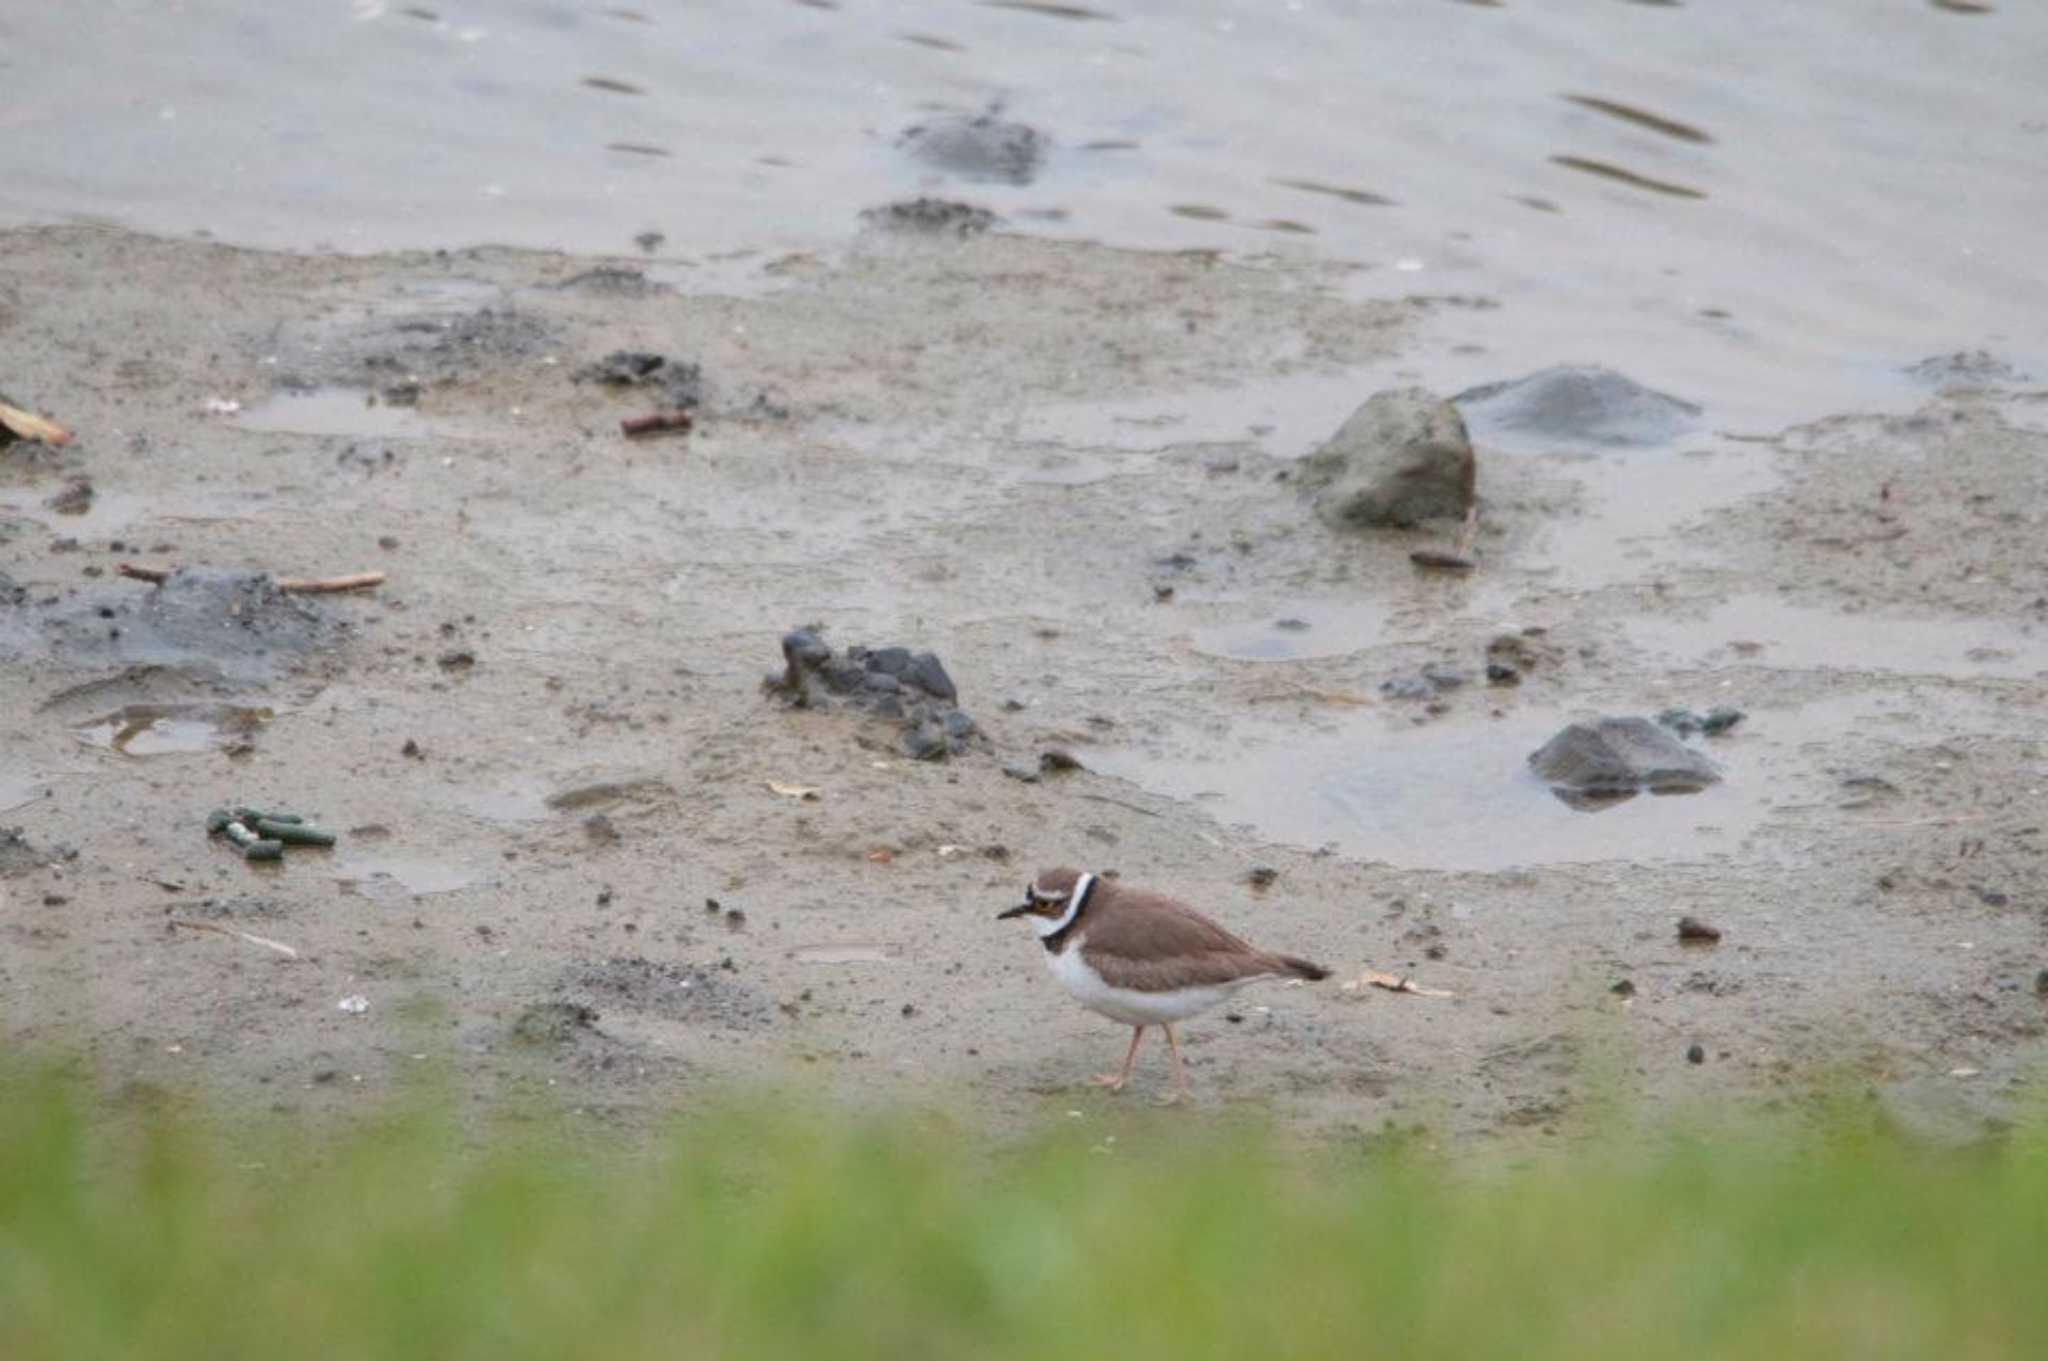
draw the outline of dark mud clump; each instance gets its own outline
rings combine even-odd
[[[633,956],[572,965],[563,975],[561,992],[599,997],[616,1009],[651,1014],[672,1020],[737,1029],[751,1029],[771,1023],[775,1009],[770,998],[724,971],[710,971]]]
[[[28,839],[21,827],[0,827],[0,878],[17,878],[30,873],[49,862],[53,857],[38,851]]]
[[[169,668],[200,676],[242,681],[268,680],[295,661],[340,643],[349,629],[314,601],[284,592],[268,573],[199,567],[176,569],[163,583],[140,592],[100,593],[47,605],[18,607],[14,628],[0,628],[0,661],[17,662],[47,659],[68,670],[119,670],[140,666]]]
[[[1908,376],[1939,387],[1960,386],[1999,386],[2030,381],[2029,375],[1984,349],[1929,357],[1907,367],[1904,371]]]
[[[539,1046],[561,1045],[577,1038],[581,1033],[592,1030],[601,1014],[586,1004],[564,1001],[547,1001],[526,1006],[514,1020],[511,1030],[514,1039],[524,1044]]]
[[[1689,748],[1656,723],[1637,717],[1610,717],[1587,723],[1571,723],[1527,759],[1537,775],[1551,784],[1558,796],[1577,806],[1581,800],[1615,800],[1645,789],[1659,793],[1693,792],[1722,779],[1713,762]]]
[[[966,237],[986,231],[999,222],[997,216],[989,210],[963,202],[926,197],[889,203],[865,210],[861,216],[869,224],[892,231]]]
[[[602,359],[579,369],[573,376],[576,382],[593,382],[612,388],[651,387],[659,391],[661,401],[672,408],[695,407],[704,401],[705,383],[702,367],[697,364],[673,360],[658,353],[622,350],[613,352]]]
[[[907,128],[897,143],[913,157],[940,170],[970,180],[1026,185],[1036,177],[1044,158],[1046,138],[1029,125],[1003,120],[994,111],[970,117],[951,117]]]
[[[1692,432],[1702,411],[1699,406],[1645,387],[1606,368],[1560,366],[1517,379],[1470,388],[1453,397],[1469,428],[1480,437],[1554,441],[1568,444],[1643,447],[1665,444]]]
[[[767,678],[763,686],[796,707],[825,708],[841,704],[902,723],[904,752],[916,759],[938,759],[965,751],[979,730],[973,719],[956,705],[959,693],[936,654],[897,646],[876,648],[852,647],[838,655],[813,628],[792,631],[782,639],[785,671]]]
[[[601,266],[579,272],[553,286],[559,291],[576,292],[613,298],[637,298],[668,291],[665,286],[648,279],[642,271],[614,266]]]

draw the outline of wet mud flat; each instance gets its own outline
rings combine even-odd
[[[2048,391],[2015,370],[1897,355],[1906,413],[1816,412],[1787,430],[1725,432],[1699,403],[1482,393],[1469,399],[1482,515],[1464,572],[1417,567],[1458,525],[1348,531],[1317,517],[1297,468],[1364,400],[1428,374],[1440,308],[1313,263],[1134,253],[984,233],[869,233],[839,257],[764,256],[731,294],[689,293],[622,260],[485,250],[332,260],[57,227],[0,235],[0,384],[79,437],[0,447],[0,1022],[10,1048],[82,1048],[120,1094],[211,1086],[252,1105],[342,1115],[432,1069],[480,1100],[539,1089],[633,1126],[726,1079],[803,1082],[863,1100],[942,1099],[1005,1123],[1069,1110],[1113,1122],[1124,1106],[1083,1086],[1121,1040],[1046,978],[1036,944],[992,920],[1041,864],[1080,863],[1174,892],[1266,944],[1452,995],[1273,986],[1187,1027],[1200,1109],[1265,1111],[1318,1137],[1422,1123],[1469,1137],[1546,1138],[1617,1086],[1650,1109],[1793,1093],[1844,1075],[1917,1130],[1968,1138],[1999,1122],[2048,1025],[2048,562]],[[1529,770],[1528,755],[1575,720],[1729,710],[1741,721],[1677,737],[1721,777],[1697,790],[1567,804]],[[666,392],[578,376],[621,351],[697,366],[692,430],[645,440],[619,430]],[[213,807],[290,808],[340,836],[257,864],[205,829]],[[769,686],[793,631],[860,663],[829,703],[794,704]],[[299,596],[277,583],[368,571],[376,588]],[[122,562],[183,570],[159,585],[118,575]]]

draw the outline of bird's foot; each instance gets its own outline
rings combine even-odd
[[[1184,1089],[1174,1089],[1154,1096],[1154,1103],[1163,1107],[1179,1106],[1186,1103],[1189,1099],[1189,1093]]]
[[[1089,1080],[1092,1085],[1103,1087],[1114,1093],[1120,1092],[1127,1083],[1128,1075],[1123,1073],[1106,1072],[1094,1076]]]

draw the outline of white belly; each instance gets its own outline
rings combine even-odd
[[[1047,955],[1048,967],[1056,979],[1081,1005],[1120,1023],[1135,1026],[1163,1025],[1178,1022],[1208,1009],[1229,998],[1242,983],[1182,988],[1169,991],[1148,992],[1112,987],[1088,966],[1083,956],[1083,940],[1077,934],[1060,953]]]

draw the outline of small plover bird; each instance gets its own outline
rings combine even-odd
[[[1119,1092],[1130,1079],[1144,1030],[1155,1025],[1164,1031],[1172,1059],[1174,1091],[1161,1100],[1171,1103],[1187,1096],[1187,1082],[1172,1025],[1226,1000],[1243,985],[1264,979],[1324,980],[1330,971],[1303,958],[1260,951],[1188,906],[1165,895],[1129,887],[1068,867],[1041,872],[1021,903],[998,914],[998,920],[1027,916],[1041,941],[1051,973],[1085,1007],[1134,1029],[1121,1070],[1096,1076],[1095,1083]]]

